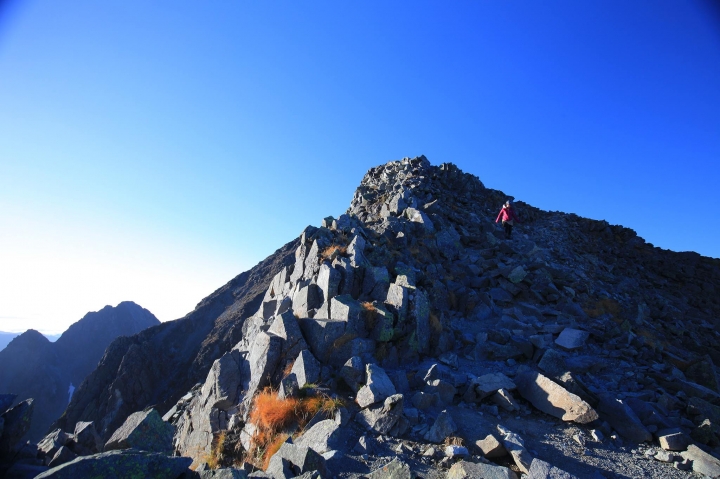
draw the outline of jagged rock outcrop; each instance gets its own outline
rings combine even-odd
[[[53,343],[37,331],[29,330],[12,340],[8,346],[0,352],[0,392],[10,392],[18,395],[16,401],[34,398],[34,415],[26,438],[38,441],[45,433],[52,422],[62,415],[70,400],[71,391],[82,383],[85,377],[96,367],[108,345],[118,337],[132,335],[160,323],[150,312],[131,302],[122,302],[115,307],[107,306],[99,311],[89,313],[72,325]]]

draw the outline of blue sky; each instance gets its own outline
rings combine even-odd
[[[365,170],[386,161],[425,154],[432,163],[452,162],[494,187],[543,209],[566,211],[630,227],[656,246],[720,257],[720,193],[720,12],[708,1],[391,2],[91,1],[56,2],[28,0],[0,4],[0,330],[62,330],[89,311],[133,299],[165,321],[183,316],[201,299],[299,234],[305,226],[344,212]]]

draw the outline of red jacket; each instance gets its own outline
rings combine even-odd
[[[519,222],[521,222],[517,215],[515,213],[512,207],[509,208],[503,207],[500,212],[496,220],[496,223],[500,221],[506,221],[513,220]]]

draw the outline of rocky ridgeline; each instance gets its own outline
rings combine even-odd
[[[523,203],[515,204],[522,221],[511,240],[505,240],[494,218],[506,197],[448,163],[435,168],[422,156],[369,169],[344,216],[323,219],[321,226],[304,229],[295,252],[294,263],[280,269],[269,283],[254,315],[239,319],[243,332],[234,346],[217,357],[205,379],[186,394],[151,427],[161,448],[115,440],[125,454],[167,454],[168,447],[194,465],[182,474],[186,477],[232,477],[509,478],[691,477],[693,472],[720,478],[720,390],[717,379],[720,272],[718,261],[691,253],[673,253],[650,246],[629,229],[558,212],[544,212]],[[259,417],[281,418],[280,405],[304,406],[314,398],[333,405],[276,426],[273,446]],[[57,477],[84,461],[110,461],[98,455],[75,459],[42,477]],[[113,436],[138,428],[139,421],[152,413],[132,414]],[[276,412],[257,398],[275,397]],[[158,477],[179,477],[174,470]],[[172,424],[172,439],[163,431]]]

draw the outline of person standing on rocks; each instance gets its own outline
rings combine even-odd
[[[495,223],[501,221],[505,231],[505,239],[511,239],[513,225],[516,220],[519,224],[521,222],[515,212],[510,200],[507,200],[501,209]]]

